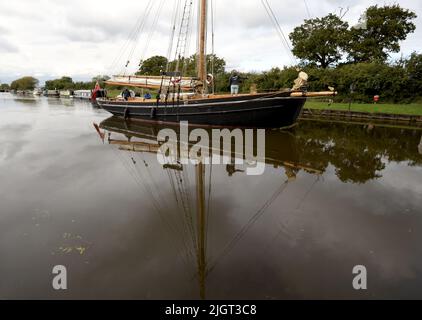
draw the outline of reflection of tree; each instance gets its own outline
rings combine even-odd
[[[348,124],[339,124],[308,121],[303,121],[293,131],[267,130],[266,135],[265,156],[267,165],[272,165],[276,168],[285,167],[287,177],[291,180],[295,179],[298,172],[302,170],[318,175],[324,172],[330,164],[335,167],[337,177],[343,182],[364,183],[370,180],[380,178],[387,162],[406,162],[411,166],[422,165],[422,157],[418,152],[421,136],[421,131],[396,128],[376,127],[370,125]],[[114,131],[119,132],[126,135],[126,140],[130,140],[131,136],[147,138],[156,142],[158,132],[165,127],[157,125],[139,124],[135,122],[126,122],[113,116],[102,123],[102,127]],[[232,163],[226,166],[228,175],[232,176],[238,173],[243,174],[242,170]],[[179,128],[175,126],[175,129],[180,136]],[[256,144],[254,144],[254,155],[256,155]],[[209,136],[213,136],[207,127]],[[232,150],[236,149],[232,144]]]
[[[336,167],[336,173],[339,179],[344,182],[364,183],[369,180],[380,178],[383,177],[378,172],[385,169],[385,165],[382,161],[382,157],[372,150],[367,150],[361,151],[354,148],[349,149],[340,140],[340,146],[331,148],[330,152],[332,164]]]
[[[301,162],[310,164],[314,167],[324,171],[330,163],[335,167],[338,178],[343,182],[364,183],[369,180],[382,177],[381,171],[385,169],[384,161],[409,162],[409,166],[422,164],[422,158],[417,151],[421,132],[416,130],[409,130],[392,128],[374,127],[359,125],[331,124],[303,121],[295,131]]]

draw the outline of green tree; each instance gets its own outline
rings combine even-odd
[[[161,71],[165,71],[167,66],[168,62],[167,58],[160,56],[155,56],[141,62],[141,66],[137,74],[140,75],[151,75],[159,76],[161,73]],[[197,76],[197,55],[192,55],[191,57],[185,58],[180,59],[179,64],[179,70],[182,71],[184,76],[195,77]],[[214,75],[222,75],[225,71],[226,64],[225,60],[215,55],[211,55],[211,54],[206,56],[207,62],[207,69],[210,74],[213,69]],[[174,71],[177,65],[177,61],[171,61],[169,64],[169,70]]]
[[[422,54],[413,53],[408,60],[404,63],[409,81],[409,86],[410,90],[414,93],[422,93]]]
[[[306,20],[304,24],[295,28],[293,32],[289,36],[293,45],[293,53],[299,58],[311,63],[314,63],[323,68],[326,68],[333,64],[338,63],[342,58],[344,49],[347,44],[348,23],[343,21],[336,14],[330,14],[324,17]]]
[[[280,89],[291,88],[293,85],[294,81],[297,77],[298,73],[295,67],[286,67],[283,69],[277,68],[273,68],[269,71],[265,71],[257,76],[257,78],[253,80],[257,85],[259,91],[275,91]]]
[[[64,77],[54,80],[46,81],[45,86],[46,89],[49,90],[67,90],[74,89],[74,86],[73,79],[69,77],[65,76]]]
[[[0,90],[6,91],[10,90],[10,86],[7,84],[1,84],[0,86]]]
[[[141,62],[139,72],[138,70],[137,75],[156,76],[160,76],[161,72],[166,70],[166,67],[168,62],[167,58],[166,58],[162,56],[153,56],[153,57]]]
[[[104,82],[111,79],[110,78],[108,75],[99,75],[97,76],[92,78],[92,82],[98,82],[96,81],[103,82]]]
[[[14,81],[11,83],[10,88],[13,90],[33,90],[38,85],[39,81],[33,77],[31,77],[27,76]]]
[[[225,72],[226,63],[224,59],[220,58],[216,55],[210,54],[206,56],[207,66],[208,73],[214,73],[216,76],[224,74]],[[193,77],[197,77],[197,65],[198,63],[197,56],[196,54],[186,58],[180,60],[179,70],[184,71],[185,76]],[[172,61],[170,64],[170,69],[175,70],[177,61]]]
[[[417,17],[415,13],[401,7],[395,3],[395,5],[379,7],[377,5],[369,7],[365,13],[358,28],[352,28],[349,33],[349,42],[347,49],[350,61],[357,62],[385,61],[391,52],[400,52],[400,42],[406,39],[409,33],[415,32],[416,26],[412,21]]]

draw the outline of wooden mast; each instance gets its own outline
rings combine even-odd
[[[198,77],[203,84],[202,94],[206,92],[206,80],[207,76],[206,65],[206,49],[207,27],[207,0],[200,0],[200,7],[199,32],[199,36],[198,69]]]

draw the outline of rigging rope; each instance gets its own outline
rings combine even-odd
[[[138,26],[143,23],[142,16],[140,16],[129,34],[128,38],[126,39],[125,43],[116,56],[109,68],[109,69],[113,71],[113,72],[118,70],[114,69],[119,65],[123,56],[129,48],[131,42],[134,37],[135,34],[139,27]]]
[[[309,6],[308,5],[307,0],[303,0],[304,2],[304,3],[307,13],[309,19],[312,19],[312,17]]]
[[[177,19],[181,4],[181,0],[179,0],[174,3],[174,9],[173,7],[174,13],[172,27],[172,31],[170,37],[168,50],[167,55],[167,61],[166,72],[170,71],[169,70],[170,64],[170,60],[172,55],[174,40],[176,29]]]
[[[157,10],[152,24],[149,32],[147,40],[142,52],[140,61],[139,66],[140,67],[141,66],[141,62],[145,59],[152,39],[156,32],[156,28],[164,5],[164,0],[160,0],[160,2],[157,8]]]
[[[151,11],[154,5],[155,4],[153,0],[150,0],[144,13],[143,23],[140,24],[138,29],[134,38],[134,43],[128,57],[126,65],[124,70],[125,70],[124,74],[125,74],[133,56],[138,46],[138,44],[140,36],[143,32],[147,21]]]
[[[194,3],[191,10],[190,20],[190,24],[188,30],[187,40],[187,44],[185,49],[185,53],[186,59],[184,59],[184,62],[182,70],[182,74],[186,74],[188,63],[189,61],[187,52],[188,53],[189,53],[191,45],[191,39],[193,31],[193,25],[192,20],[193,22],[193,16],[195,8],[195,3]]]
[[[288,40],[284,33],[278,20],[275,14],[268,1],[269,0],[260,0],[263,5],[270,19],[274,25],[275,28],[286,50],[293,65],[297,65],[297,61],[293,54]]]
[[[150,170],[150,166],[145,159],[143,152],[136,152],[134,147],[128,150],[129,158],[123,157],[123,153],[111,146],[111,148],[115,156],[120,160],[124,167],[137,185],[144,190],[151,200],[150,203],[163,221],[168,230],[180,239],[186,255],[182,255],[177,249],[173,241],[172,244],[182,261],[186,266],[186,271],[190,266],[189,258],[194,259],[196,255],[195,250],[196,246],[195,242],[190,244],[189,236],[195,236],[191,231],[192,222],[189,221],[192,217],[186,221],[185,219],[172,219],[165,213],[172,212],[168,203],[167,204],[168,197],[163,198],[166,200],[161,200],[163,197],[157,199],[156,196],[159,192],[159,189]],[[146,177],[138,166],[138,161],[135,159],[138,154],[142,154],[139,156],[145,166],[145,170],[148,171]],[[170,169],[166,169],[168,176],[170,176]],[[171,185],[174,185],[174,181],[170,179]],[[175,193],[176,201],[178,204],[177,195]],[[155,191],[151,186],[152,184],[155,188]],[[150,180],[146,179],[149,175]]]
[[[125,158],[117,151],[115,151],[122,160],[122,161],[132,177],[139,186],[146,191],[146,192],[153,204],[153,205],[168,229],[177,237],[182,239],[182,244],[187,254],[192,257],[194,256],[193,249],[189,247],[184,231],[183,233],[184,227],[182,223],[182,227],[178,225],[178,219],[171,221],[171,219],[165,217],[165,212],[171,212],[168,207],[165,211],[164,209],[163,202],[158,199],[156,199],[155,194],[151,187],[152,183],[158,191],[158,188],[154,181],[150,171],[147,169],[148,173],[151,178],[151,182],[146,179],[146,177],[138,167],[136,162],[134,158],[134,154],[129,150],[130,158],[125,165]],[[177,255],[181,256],[182,261],[189,267],[189,261],[185,259],[185,257],[180,255],[180,253]]]
[[[266,211],[279,196],[285,191],[288,186],[288,179],[279,188],[267,202],[257,211],[240,231],[233,239],[223,250],[221,254],[216,258],[214,262],[209,269],[209,272],[212,272],[218,264],[218,260],[223,258],[229,254],[230,252],[252,227],[262,216]]]
[[[175,61],[177,61],[175,71],[179,71],[180,62],[181,58],[184,58],[186,54],[186,50],[188,43],[192,8],[193,4],[193,0],[185,0],[182,18],[180,24],[179,32],[176,50],[175,55]]]

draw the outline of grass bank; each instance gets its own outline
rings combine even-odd
[[[422,116],[422,103],[408,104],[358,104],[356,103],[351,105],[351,111],[359,112],[378,113],[397,114]],[[340,110],[349,111],[349,103],[334,103],[330,105],[326,102],[323,102],[314,100],[310,100],[306,103],[305,108],[314,109]]]

